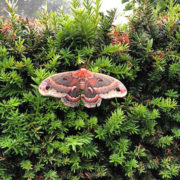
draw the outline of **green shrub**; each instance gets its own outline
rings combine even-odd
[[[16,9],[12,3],[6,1],[9,13],[9,18],[0,17],[0,126],[1,130],[0,143],[0,177],[5,180],[12,179],[110,179],[171,179],[179,176],[180,160],[179,152],[180,122],[179,100],[180,68],[180,25],[178,19],[180,11],[179,4],[170,1],[167,5],[167,10],[162,12],[156,7],[152,8],[148,1],[140,1],[139,7],[135,9],[128,25],[115,27],[111,25],[115,15],[115,10],[109,11],[107,15],[99,12],[101,0],[96,0],[94,4],[91,0],[84,0],[81,9],[79,1],[73,0],[71,4],[73,16],[71,17],[61,12],[49,12],[45,9],[36,20],[23,18],[16,14]],[[126,86],[129,94],[123,99],[104,100],[99,108],[86,109],[81,103],[79,107],[71,108],[64,105],[59,99],[41,96],[38,91],[39,84],[47,77],[55,73],[77,69],[86,63],[90,71],[105,73],[121,80]]]

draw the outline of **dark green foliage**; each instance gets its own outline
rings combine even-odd
[[[178,19],[179,5],[171,1],[167,4],[166,11],[162,12],[157,6],[149,4],[145,1],[141,1],[140,5],[134,12],[125,31],[127,36],[123,37],[122,27],[116,27],[119,31],[118,40],[112,38],[109,33],[112,29],[112,24],[115,14],[115,10],[110,11],[107,16],[99,12],[101,1],[84,0],[81,9],[79,1],[73,0],[71,6],[74,16],[70,17],[62,12],[48,12],[46,8],[43,12],[39,13],[39,19],[35,20],[19,17],[16,13],[16,8],[7,1],[9,15],[7,19],[0,17],[0,126],[1,130],[0,143],[0,179],[6,180],[15,179],[70,179],[74,180],[81,179],[169,179],[179,178],[180,158],[179,154],[180,122],[179,98],[180,70],[180,28]],[[41,96],[38,91],[38,86],[46,77],[59,72],[78,69],[82,65],[87,65],[90,70],[107,74],[119,79],[125,84],[128,90],[128,96],[122,99],[103,100],[101,107],[90,109],[84,108],[82,103],[77,108],[70,108],[63,105],[60,99]],[[124,37],[128,43],[121,42]]]

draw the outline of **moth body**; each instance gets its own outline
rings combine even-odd
[[[79,69],[81,70],[60,73],[49,77],[42,82],[39,87],[39,91],[42,95],[47,96],[52,96],[54,97],[61,98],[62,102],[66,105],[72,107],[78,106],[81,99],[83,101],[85,106],[89,108],[94,108],[92,107],[100,106],[102,99],[108,99],[116,97],[122,97],[126,96],[127,92],[127,90],[123,83],[116,79],[110,76],[99,73],[95,73],[91,72],[84,68]]]
[[[79,85],[81,90],[85,89],[85,80],[80,80]]]

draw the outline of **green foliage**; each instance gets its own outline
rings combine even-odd
[[[179,4],[174,1],[157,2],[144,0],[131,1],[127,4],[126,9],[133,9],[134,13],[130,18],[130,23],[118,27],[112,26],[116,10],[107,11],[107,16],[100,12],[101,0],[84,0],[82,4],[76,0],[71,1],[72,16],[65,15],[62,10],[58,12],[48,12],[48,6],[39,14],[39,18],[34,20],[20,17],[17,13],[16,3],[6,0],[8,13],[7,19],[0,17],[0,126],[1,130],[0,143],[0,176],[2,180],[21,179],[71,179],[75,180],[82,179],[171,179],[179,178],[179,168],[180,111],[179,107],[180,79],[180,41]],[[67,107],[59,99],[41,96],[38,91],[39,84],[47,77],[56,73],[78,69],[80,65],[87,65],[90,70],[110,75],[122,81],[127,86],[128,94],[124,99],[120,98],[103,101],[100,107],[91,109],[85,108],[82,103],[76,108]],[[118,36],[113,35],[113,27],[116,34],[118,31]],[[137,8],[135,2],[140,2]]]

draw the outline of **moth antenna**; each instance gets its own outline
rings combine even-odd
[[[80,68],[82,68],[88,69],[87,63],[88,61],[87,57],[84,62],[84,64],[82,64],[81,63]]]
[[[88,59],[86,57],[85,64],[85,69],[88,69],[87,62],[88,64]]]

